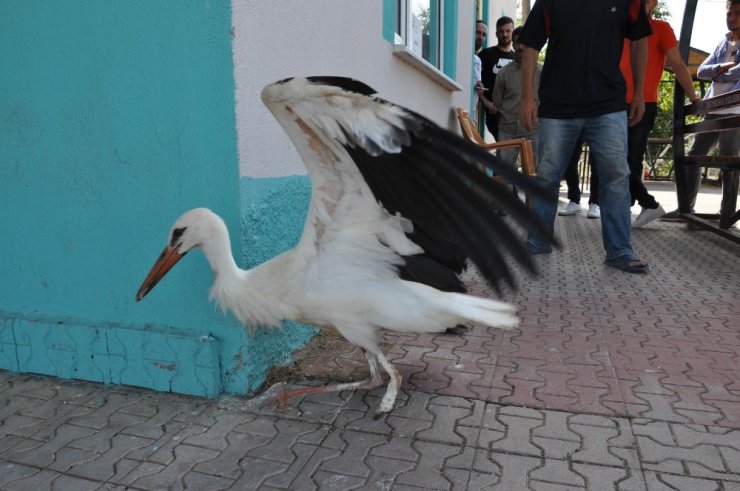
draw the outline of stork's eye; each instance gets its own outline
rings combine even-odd
[[[172,246],[173,248],[179,239],[183,234],[187,228],[188,227],[181,227],[183,228],[178,228],[173,230],[171,239],[170,244],[171,248]]]

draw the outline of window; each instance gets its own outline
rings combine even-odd
[[[457,0],[384,0],[383,25],[383,37],[394,46],[394,53],[436,78],[444,78],[440,82],[452,90],[461,90],[455,81],[457,38]]]
[[[407,47],[415,54],[436,67],[441,69],[440,49],[442,34],[440,19],[440,0],[398,0],[398,15],[396,32],[399,36],[399,41]]]

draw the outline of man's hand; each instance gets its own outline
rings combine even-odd
[[[632,127],[639,123],[642,119],[644,115],[645,109],[645,105],[643,97],[636,95],[630,104],[628,116],[628,126]]]
[[[735,62],[728,62],[720,64],[717,70],[717,75],[721,75],[721,74],[725,73],[737,65]]]
[[[496,107],[491,100],[489,100],[484,97],[480,97],[481,102],[484,108],[489,114],[493,114],[497,113],[497,109]]]

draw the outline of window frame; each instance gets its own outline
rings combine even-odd
[[[383,36],[391,45],[394,54],[424,72],[437,82],[452,91],[463,90],[455,80],[456,74],[458,7],[458,0],[430,0],[430,22],[437,25],[436,33],[430,30],[430,46],[431,54],[429,58],[437,60],[436,66],[411,49],[408,34],[410,30],[411,17],[409,13],[409,0],[384,0],[383,19]]]

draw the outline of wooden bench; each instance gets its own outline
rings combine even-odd
[[[729,114],[725,117],[687,124],[686,116],[706,113],[713,110],[740,106],[740,89],[720,96],[704,100],[694,105],[686,105],[674,102],[674,113],[673,144],[679,216],[690,224],[709,230],[740,244],[740,234],[729,229],[740,219],[740,212],[737,208],[737,199],[740,177],[740,156],[685,156],[684,135],[717,131],[726,131],[740,128],[740,114]],[[699,166],[722,169],[722,205],[719,214],[703,214],[691,213],[689,199],[686,173],[684,169],[689,166]],[[697,0],[686,0],[679,44],[679,50],[683,60],[687,61],[697,4]],[[677,82],[674,86],[674,101],[685,100],[685,93]]]
[[[676,169],[676,185],[680,216],[688,222],[710,230],[740,243],[740,235],[729,230],[740,218],[740,212],[737,208],[737,198],[740,180],[740,156],[684,155],[683,137],[688,134],[735,130],[740,129],[740,114],[729,114],[725,117],[686,124],[685,116],[701,114],[713,110],[740,106],[740,89],[719,96],[704,100],[694,105],[684,106],[681,118],[674,120],[674,154]],[[691,213],[689,200],[686,173],[681,170],[690,166],[697,166],[721,169],[722,195],[722,206],[718,214],[705,214]]]

